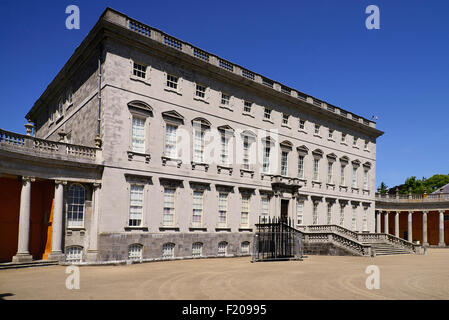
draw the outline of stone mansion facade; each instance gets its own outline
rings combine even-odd
[[[374,122],[283,85],[108,8],[26,116],[29,121],[27,137],[0,130],[0,189],[16,193],[8,199],[11,207],[11,217],[0,221],[0,230],[18,230],[3,232],[5,247],[0,251],[2,261],[27,261],[31,259],[50,259],[74,261],[113,261],[131,259],[170,259],[180,257],[207,257],[246,255],[250,253],[256,223],[273,216],[291,219],[298,228],[311,225],[337,225],[356,232],[375,233],[375,202],[376,139],[382,134]]]

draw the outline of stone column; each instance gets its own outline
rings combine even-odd
[[[281,215],[281,211],[280,198],[280,194],[279,192],[275,192],[274,194],[275,200],[275,212],[274,217],[280,217]]]
[[[384,233],[388,234],[389,233],[388,229],[389,225],[388,227],[388,221],[389,211],[386,211],[384,219],[385,219],[384,222]]]
[[[89,239],[89,248],[87,254],[87,261],[98,261],[98,222],[99,218],[100,192],[101,184],[97,183],[93,183],[93,209],[92,220],[90,228]]]
[[[30,255],[29,248],[30,221],[31,195],[31,183],[35,181],[33,178],[27,177],[22,177],[22,185],[20,203],[19,223],[18,246],[18,250],[16,254],[11,261],[16,262],[27,262],[32,261],[32,256]]]
[[[377,229],[376,231],[377,233],[381,233],[381,213],[378,211],[376,211],[376,216],[377,222],[376,220],[377,224],[375,225],[377,225]]]
[[[423,236],[422,245],[424,246],[428,246],[427,231],[427,211],[423,211],[423,223],[422,221],[423,229]]]
[[[440,210],[442,211],[439,211],[439,241],[438,246],[445,246],[444,239],[444,211]]]
[[[63,208],[64,194],[63,190],[66,183],[67,182],[63,181],[55,180],[55,185],[54,206],[53,211],[52,234],[52,250],[48,257],[49,260],[62,260],[63,256],[62,247],[63,225]]]
[[[412,233],[412,213],[414,212],[410,211],[408,213],[408,239],[406,239],[410,242],[414,241],[413,240]]]
[[[400,212],[398,211],[396,211],[395,214],[395,236],[398,237],[399,237],[399,216]]]

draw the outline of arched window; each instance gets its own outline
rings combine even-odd
[[[142,260],[142,250],[143,246],[140,244],[133,244],[128,247],[128,259],[131,260],[135,260],[139,261]]]
[[[165,259],[169,259],[174,258],[174,252],[175,244],[173,243],[164,243],[162,249],[162,258]]]
[[[241,243],[241,253],[244,254],[249,254],[250,250],[250,242],[246,241],[245,241]]]
[[[66,247],[66,262],[75,263],[80,262],[82,261],[83,249],[82,247],[76,246]]]
[[[79,184],[74,184],[69,187],[68,193],[67,210],[67,219],[69,228],[78,227],[84,227],[84,213],[85,195],[85,191],[84,187]]]
[[[202,255],[202,253],[203,243],[199,242],[195,242],[197,243],[193,243],[192,248],[192,256],[195,257],[201,257]]]
[[[221,241],[223,242],[219,242],[218,247],[218,256],[225,256],[227,253],[227,247],[228,243],[225,241]]]

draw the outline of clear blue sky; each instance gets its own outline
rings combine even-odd
[[[378,115],[377,127],[386,133],[377,142],[377,170],[376,185],[383,181],[392,186],[402,183],[407,176],[428,177],[436,173],[449,174],[449,1],[432,1],[412,0],[402,1],[380,0],[248,1],[117,1],[42,1],[0,0],[0,32],[2,44],[0,52],[0,128],[24,133],[24,116],[84,38],[107,6],[113,8],[150,25],[280,82],[368,118]],[[65,8],[71,4],[79,5],[81,15],[81,30],[67,30]],[[365,8],[372,3],[380,8],[380,30],[366,30],[365,25]]]

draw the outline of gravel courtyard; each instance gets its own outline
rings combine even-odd
[[[376,258],[350,257],[310,256],[301,261],[251,263],[249,258],[231,258],[169,261],[117,266],[80,266],[80,289],[68,290],[65,284],[68,275],[64,266],[53,266],[32,268],[0,270],[0,299],[10,300],[15,299],[217,299],[283,299],[449,299],[449,249],[429,249],[426,255],[381,256]],[[380,271],[380,289],[368,290],[365,284],[368,275],[364,272],[369,265],[377,265]]]

